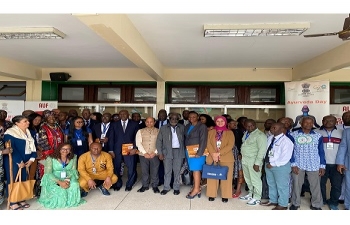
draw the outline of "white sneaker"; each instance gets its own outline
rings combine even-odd
[[[243,200],[251,200],[252,198],[249,194],[245,196],[242,196],[238,199]]]
[[[254,205],[258,205],[262,202],[259,200],[257,200],[253,198],[245,204],[253,206],[256,206]]]

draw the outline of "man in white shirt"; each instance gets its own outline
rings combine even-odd
[[[284,124],[280,123],[274,123],[271,127],[270,131],[273,135],[268,138],[268,146],[267,151],[265,157],[265,169],[267,181],[269,188],[269,202],[261,203],[261,205],[266,206],[275,206],[272,210],[287,210],[289,195],[289,186],[291,167],[290,161],[293,151],[294,145],[292,141],[283,133]]]

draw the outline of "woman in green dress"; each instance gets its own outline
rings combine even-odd
[[[81,199],[79,183],[78,182],[77,160],[77,156],[73,154],[72,148],[69,143],[61,143],[51,156],[46,159],[44,176],[42,177],[41,184],[41,194],[38,202],[46,208],[54,209],[59,208],[64,208],[75,207],[80,205],[86,201]]]

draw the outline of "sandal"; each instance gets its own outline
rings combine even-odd
[[[23,208],[19,203],[15,203],[11,205],[10,206],[10,210],[23,210]]]
[[[21,205],[21,207],[25,208],[29,208],[30,206],[30,204],[29,204],[24,201],[20,202],[17,203],[20,205]]]
[[[238,198],[239,197],[241,193],[240,192],[238,193],[234,193],[232,196],[232,198]]]

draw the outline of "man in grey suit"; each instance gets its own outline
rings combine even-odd
[[[180,195],[180,172],[183,161],[185,157],[184,146],[184,126],[178,123],[180,118],[179,119],[179,115],[174,113],[170,117],[170,123],[167,124],[161,127],[158,134],[156,143],[156,147],[158,151],[160,161],[163,160],[164,166],[164,185],[161,195],[166,195],[170,190],[170,184],[173,171],[174,175],[174,184],[173,182],[174,195]]]
[[[350,174],[349,170],[350,166],[350,129],[345,129],[343,132],[341,141],[338,150],[336,159],[335,164],[337,164],[337,169],[340,173],[345,175],[344,178],[345,186],[344,197],[344,205],[346,210],[349,210],[350,206]]]

